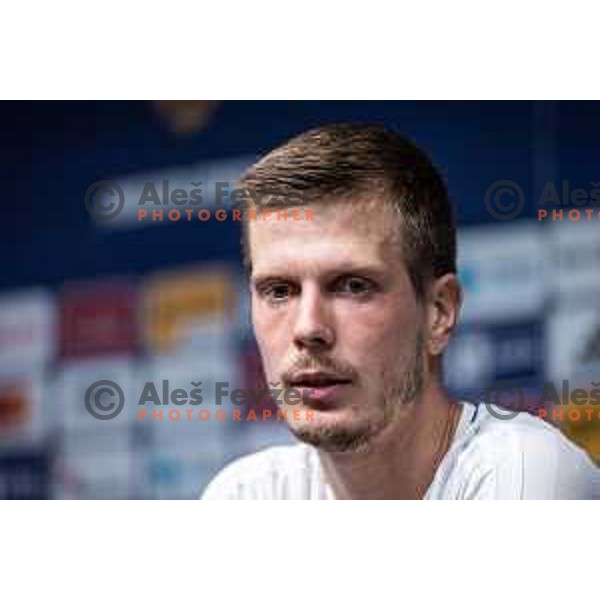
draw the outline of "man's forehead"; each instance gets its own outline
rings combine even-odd
[[[365,206],[348,205],[336,202],[329,205],[314,205],[314,221],[279,221],[274,218],[249,223],[249,242],[253,269],[281,269],[306,268],[306,263],[312,263],[321,270],[381,268],[382,264],[398,256],[393,227],[397,219],[388,212],[377,212]]]
[[[248,222],[249,232],[258,229],[263,231],[273,228],[277,233],[286,232],[290,234],[301,231],[328,233],[331,237],[335,233],[349,234],[354,233],[358,236],[367,235],[376,239],[384,239],[392,233],[397,234],[400,220],[398,215],[390,208],[389,204],[372,198],[363,199],[334,200],[312,203],[306,206],[303,211],[298,211],[302,218],[294,219],[291,211],[286,209],[278,210],[264,209],[268,216],[260,210],[256,211],[257,218]],[[280,218],[285,212],[288,218]]]

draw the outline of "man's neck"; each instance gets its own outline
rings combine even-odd
[[[388,427],[366,445],[354,451],[335,453],[318,450],[319,456],[325,478],[337,499],[420,499],[424,497],[451,442],[460,416],[460,410],[452,410],[452,404],[442,389],[436,386],[426,389],[421,397],[406,407]]]

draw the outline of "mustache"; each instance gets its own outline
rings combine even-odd
[[[288,368],[284,370],[281,378],[283,382],[288,383],[296,377],[300,372],[307,371],[317,371],[324,372],[332,376],[338,377],[341,379],[348,379],[355,381],[358,377],[358,373],[351,365],[337,361],[325,356],[316,357],[314,356],[303,356],[297,358]]]

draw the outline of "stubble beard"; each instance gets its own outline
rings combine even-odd
[[[402,408],[417,401],[422,392],[424,379],[423,366],[423,338],[420,333],[417,338],[413,355],[409,357],[400,376],[396,373],[382,373],[383,391],[376,404],[365,411],[365,407],[359,404],[348,409],[355,414],[354,418],[345,418],[337,423],[336,418],[317,414],[312,422],[308,421],[290,424],[290,431],[301,441],[327,452],[343,452],[356,451],[369,446],[369,442],[393,422]]]

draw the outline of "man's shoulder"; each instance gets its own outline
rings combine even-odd
[[[479,409],[480,417],[475,420],[477,441],[495,454],[506,455],[517,455],[526,451],[536,450],[532,456],[544,456],[547,452],[560,454],[573,460],[582,460],[590,462],[585,451],[568,439],[558,427],[526,412],[521,412],[508,419],[501,419],[494,415],[500,414],[501,409],[491,411],[481,405]]]
[[[310,476],[315,466],[314,449],[304,444],[297,443],[289,445],[277,445],[244,456],[233,461],[223,468],[209,484],[202,495],[202,499],[267,499],[291,497],[298,494],[298,490]]]
[[[527,413],[520,413],[513,418],[504,420],[493,416],[486,406],[479,405],[477,418],[469,425],[470,435],[465,436],[465,445],[463,449],[463,460],[476,468],[480,479],[485,477],[494,482],[498,495],[509,489],[515,497],[540,498],[597,497],[600,492],[600,472],[585,451],[572,442],[555,426]]]

